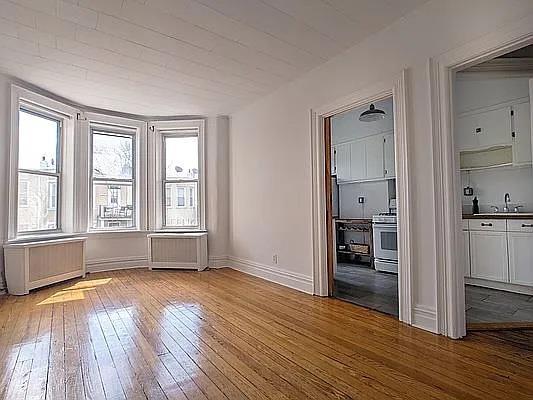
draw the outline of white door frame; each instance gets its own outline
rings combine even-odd
[[[328,296],[327,246],[326,223],[325,164],[324,119],[338,113],[351,109],[360,107],[383,99],[392,96],[394,104],[395,155],[396,168],[398,215],[398,241],[399,265],[398,269],[399,283],[399,319],[405,323],[412,324],[412,298],[411,289],[412,285],[411,268],[412,250],[410,244],[412,235],[410,210],[409,133],[407,116],[408,96],[406,84],[407,78],[407,71],[403,70],[400,75],[394,82],[382,83],[359,91],[337,101],[311,110],[311,153],[312,163],[313,255],[313,286],[315,295]]]
[[[502,29],[429,60],[428,67],[429,72],[432,126],[435,209],[435,227],[436,231],[435,258],[437,285],[437,313],[438,333],[457,339],[466,335],[464,272],[464,251],[459,251],[463,245],[461,234],[461,220],[462,216],[461,187],[458,158],[455,153],[453,130],[453,80],[455,72],[533,43],[533,16],[529,16],[514,23],[508,24]]]

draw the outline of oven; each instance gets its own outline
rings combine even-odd
[[[379,271],[392,272],[397,273],[398,267],[398,255],[397,232],[397,223],[374,221],[373,226],[374,258],[375,269]]]

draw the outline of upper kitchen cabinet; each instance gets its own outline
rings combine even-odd
[[[343,143],[335,146],[336,160],[336,173],[338,182],[349,181],[351,176],[351,170],[350,172],[351,164],[350,143]]]
[[[531,112],[530,101],[512,106],[512,120],[511,118],[512,125],[513,147],[513,164],[518,165],[530,164],[532,161],[531,124]]]
[[[368,157],[369,158],[373,156],[367,152],[366,140],[358,140],[350,143],[350,162],[351,160],[350,169],[350,181],[354,181],[363,180],[367,178],[366,173],[366,165]]]
[[[378,179],[384,177],[384,139],[383,135],[375,135],[367,138],[360,145],[361,148],[364,143],[366,158],[365,166],[366,168],[363,175],[365,179]]]
[[[457,119],[456,130],[458,141],[458,148],[460,151],[469,150],[479,150],[497,146],[512,145],[511,122],[511,111],[510,107],[504,107],[498,109],[459,116]]]
[[[532,161],[531,130],[531,111],[529,97],[528,79],[523,77],[494,78],[489,74],[458,74],[459,78],[456,82],[454,97],[456,113],[454,129],[456,147],[460,154],[461,170],[467,170],[480,169],[490,167],[531,165]]]
[[[393,133],[384,135],[384,172],[385,178],[395,178],[395,148],[394,137]]]

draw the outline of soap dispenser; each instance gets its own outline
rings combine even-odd
[[[473,201],[472,202],[472,214],[479,214],[479,202],[477,198],[478,197],[474,197]]]

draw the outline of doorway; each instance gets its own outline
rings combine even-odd
[[[533,45],[527,45],[486,61],[458,70],[453,77],[454,132],[455,156],[459,160],[457,172],[460,176],[464,274],[465,314],[467,330],[508,329],[533,328],[533,220],[532,106],[533,86]]]
[[[398,236],[397,221],[393,97],[389,96],[378,101],[332,115],[325,120],[324,131],[327,157],[327,175],[328,227],[331,241],[329,261],[331,265],[329,278],[330,296],[361,306],[388,314],[397,318],[399,314],[398,287]]]

